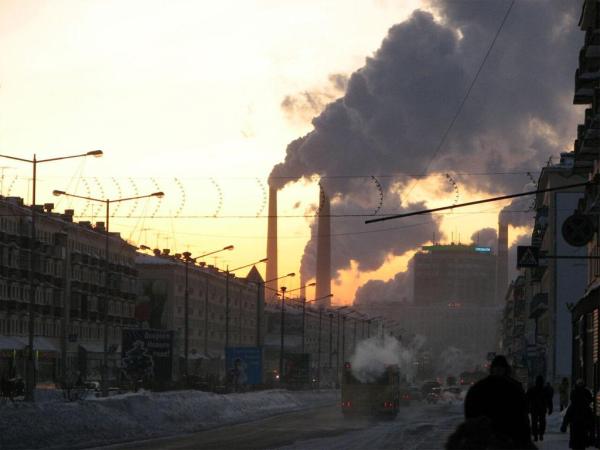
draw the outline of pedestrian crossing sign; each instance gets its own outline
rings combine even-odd
[[[531,246],[518,246],[517,251],[517,268],[534,268],[539,266],[539,248]]]

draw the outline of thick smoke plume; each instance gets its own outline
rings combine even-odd
[[[383,340],[379,337],[372,337],[360,342],[350,360],[353,375],[363,382],[374,382],[383,374],[387,366],[394,365],[398,365],[401,376],[409,380],[413,380],[415,376],[415,365],[417,353],[419,349],[423,344],[423,339],[413,339],[411,346],[404,346],[393,336],[385,335]]]
[[[328,194],[334,201],[332,213],[347,212],[371,214],[379,198],[376,190],[368,188],[369,175],[408,173],[417,174],[455,172],[480,173],[534,170],[552,155],[563,151],[573,138],[577,116],[569,102],[573,89],[572,80],[582,36],[576,26],[580,4],[561,0],[534,0],[516,3],[459,117],[440,151],[436,150],[491,42],[510,2],[466,2],[431,0],[429,4],[443,20],[437,20],[429,13],[417,11],[406,21],[392,27],[378,50],[350,77],[343,97],[330,103],[313,121],[314,131],[288,144],[285,160],[273,168],[269,183],[278,188],[303,177],[321,176]],[[435,222],[425,230],[409,229],[381,237],[346,234],[377,227],[362,225],[362,220],[339,219],[332,222],[332,229],[344,237],[334,240],[334,271],[349,266],[352,259],[363,269],[379,267],[385,260],[388,247],[402,241],[390,251],[395,254],[421,245],[438,229]],[[512,192],[521,187],[528,177],[520,176],[461,176],[458,182],[463,186],[499,193]],[[381,212],[400,212],[419,206],[403,204],[398,198],[413,182],[409,176],[399,175],[383,183],[384,204]],[[311,241],[305,251],[313,249]],[[361,174],[364,178],[348,177]]]

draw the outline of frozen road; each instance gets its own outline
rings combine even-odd
[[[339,450],[392,449],[397,450],[442,450],[448,436],[462,420],[462,403],[457,402],[450,404],[429,405],[415,402],[411,407],[401,409],[396,421],[374,421],[363,419],[344,419],[337,406],[331,406],[285,414],[242,424],[217,428],[201,432],[165,438],[125,443],[103,448],[120,449],[224,449]],[[539,450],[555,450],[568,448],[568,439],[566,434],[558,433],[561,416],[555,412],[549,419],[546,440],[542,443],[537,443]]]
[[[447,436],[451,433],[462,418],[462,404],[429,405],[415,403],[410,407],[403,408],[395,421],[372,421],[364,419],[343,419],[338,406],[333,406],[281,415],[253,422],[219,428],[181,436],[130,443],[109,447],[113,449],[270,449],[278,448],[293,449],[404,449],[409,450],[442,449]]]

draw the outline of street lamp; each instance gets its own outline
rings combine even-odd
[[[336,349],[336,373],[339,380],[340,357],[340,317],[341,319],[340,311],[341,311],[350,307],[346,305],[334,309],[337,313],[337,326]],[[345,321],[345,316],[344,319]],[[343,351],[342,354],[343,356]]]
[[[59,196],[65,196],[82,199],[95,202],[104,203],[106,208],[105,227],[105,278],[104,282],[105,286],[103,328],[104,333],[103,340],[103,367],[101,380],[102,382],[102,397],[108,397],[108,331],[109,281],[109,270],[110,266],[109,259],[109,251],[110,233],[109,229],[110,211],[110,204],[153,197],[162,198],[165,194],[162,192],[156,192],[146,195],[122,198],[118,199],[103,199],[73,194],[58,190],[54,190],[52,195]]]
[[[36,153],[31,160],[23,158],[6,155],[0,155],[0,157],[27,163],[32,164],[33,173],[32,180],[31,229],[29,268],[29,293],[28,348],[26,378],[25,400],[34,402],[34,395],[35,379],[34,372],[35,368],[34,361],[34,347],[35,323],[34,319],[35,303],[34,273],[35,267],[36,218],[36,209],[37,171],[37,164],[90,156],[99,157],[103,155],[102,150],[94,150],[86,153],[67,156],[43,159],[37,159]],[[62,372],[66,374],[66,349],[62,347]],[[67,325],[63,319],[63,339],[65,335]]]
[[[197,256],[192,258],[191,253],[186,251],[183,254],[185,266],[185,279],[184,302],[184,375],[187,381],[188,376],[189,338],[189,264],[190,262],[194,262],[198,259],[224,251],[229,251],[234,249],[234,245],[228,245],[226,247]],[[208,314],[206,310],[204,314]]]
[[[295,273],[292,272],[285,275],[262,282],[255,282],[257,286],[257,316],[256,321],[257,319],[256,326],[256,346],[259,347],[261,346],[261,338],[260,334],[261,322],[260,297],[261,289],[260,291],[261,286],[266,287],[270,289],[267,285],[268,283],[289,277],[295,277]]]
[[[306,304],[308,303],[312,303],[317,302],[326,298],[332,298],[333,294],[331,293],[324,296],[308,301],[307,302],[305,298],[303,298],[302,310],[302,351],[304,354],[305,348],[305,326],[306,308]]]
[[[230,274],[238,270],[253,266],[259,263],[263,263],[268,261],[268,258],[264,258],[260,260],[255,262],[231,269],[227,266],[225,273],[226,277],[226,300],[225,323],[225,352],[229,345],[229,312],[230,308],[229,289],[229,278]]]
[[[304,288],[317,285],[313,282],[299,287],[291,290],[287,290],[285,286],[280,288],[282,295],[281,301],[280,338],[280,349],[279,368],[279,372],[280,380],[282,380],[283,374],[283,365],[284,343],[284,331],[285,309],[285,292],[292,292],[304,289]]]

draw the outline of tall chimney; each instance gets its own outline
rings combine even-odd
[[[498,231],[497,260],[496,261],[496,304],[501,305],[504,301],[504,299],[508,285],[508,224],[501,214],[499,218]]]
[[[331,235],[330,212],[330,202],[329,198],[321,188],[321,193],[320,198],[317,237],[316,276],[316,289],[315,298],[317,299],[325,297],[331,293]],[[317,302],[320,307],[331,307],[331,298],[327,298]]]
[[[266,276],[265,280],[273,280],[278,277],[277,244],[277,189],[270,187],[269,190],[268,217],[267,244],[267,256],[268,260],[266,264]],[[271,299],[275,297],[275,294],[278,289],[278,283],[276,279],[266,284],[265,298]]]

